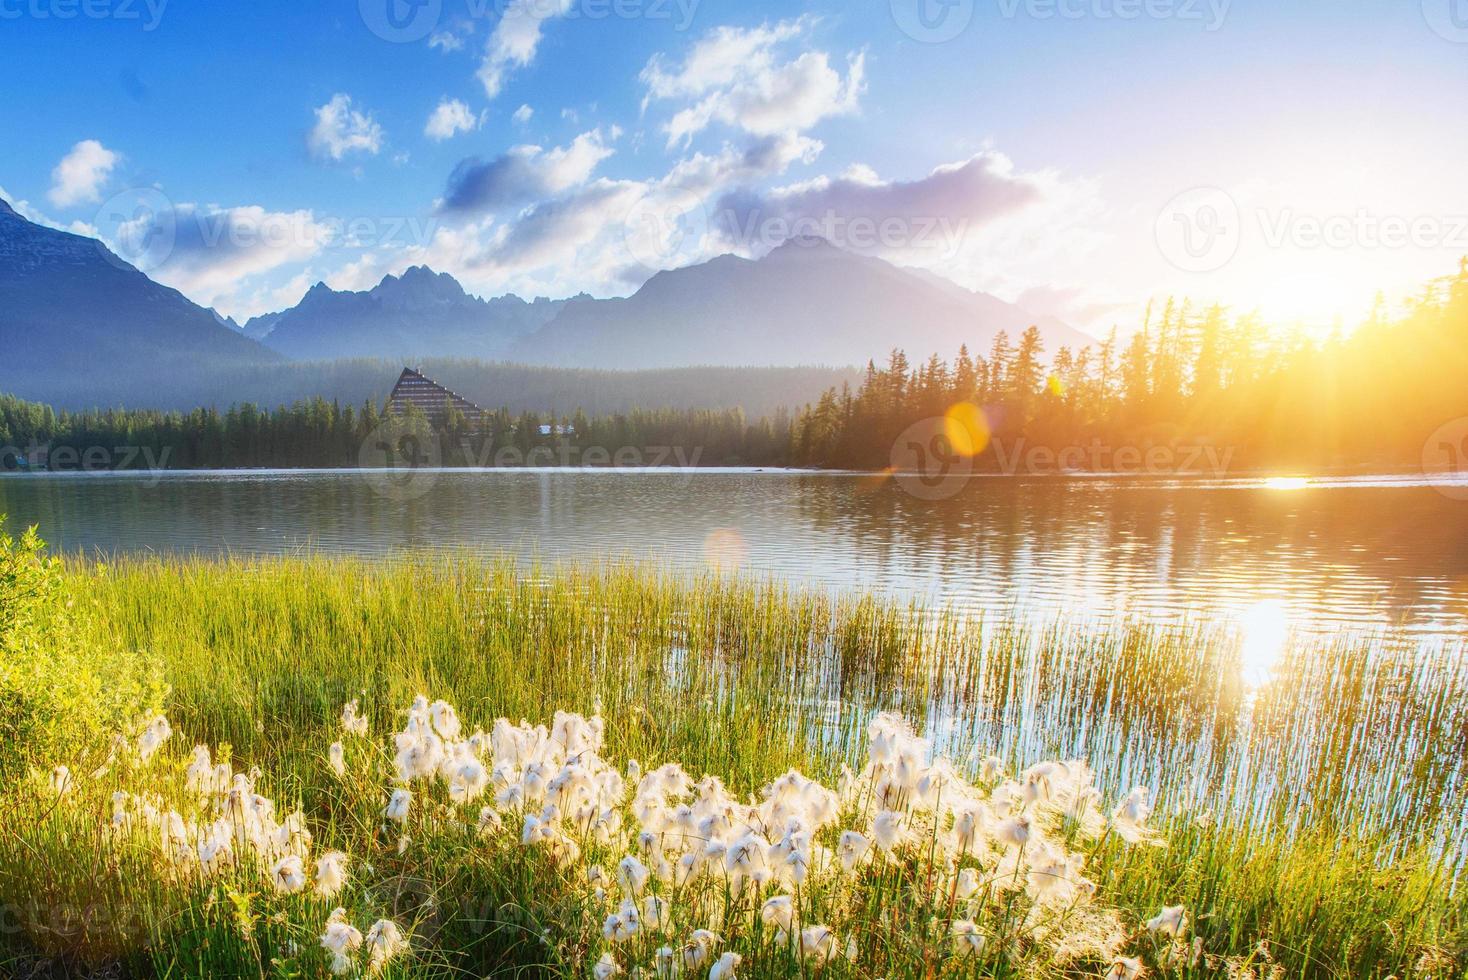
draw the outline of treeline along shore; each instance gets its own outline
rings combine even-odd
[[[879,470],[913,460],[905,448],[926,438],[925,424],[966,405],[975,469],[1018,473],[1157,470],[1205,473],[1285,467],[1324,469],[1418,468],[1435,439],[1443,443],[1442,465],[1461,469],[1463,448],[1452,424],[1468,415],[1468,263],[1466,259],[1456,275],[1432,283],[1397,315],[1379,310],[1356,329],[1323,336],[1268,326],[1258,317],[1168,301],[1123,342],[1115,331],[1087,348],[1048,351],[1036,327],[1014,339],[1001,332],[989,350],[915,362],[897,348],[883,365],[870,363],[859,380],[828,389],[813,404],[752,414],[741,408],[640,408],[598,413],[496,409],[475,420],[451,411],[432,421],[411,413],[389,424],[395,437],[408,430],[434,445],[433,461],[447,466],[618,465],[618,450],[633,450],[641,462],[654,450],[676,465],[799,466]],[[385,423],[380,403],[354,405],[314,398],[271,409],[248,403],[186,412],[140,409],[68,411],[0,395],[0,467],[60,469],[279,467],[351,467],[367,458]]]

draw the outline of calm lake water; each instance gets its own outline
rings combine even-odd
[[[305,552],[381,556],[434,547],[549,559],[640,559],[691,572],[714,565],[818,588],[873,589],[972,611],[1010,612],[1088,622],[1118,615],[1234,621],[1261,644],[1286,631],[1359,633],[1398,625],[1427,642],[1468,638],[1468,481],[1439,487],[1406,476],[1320,480],[1307,484],[1263,480],[1061,479],[976,478],[951,498],[932,502],[911,495],[895,482],[844,473],[672,469],[657,471],[419,471],[411,493],[368,471],[257,471],[148,474],[13,474],[0,477],[0,508],[14,527],[37,522],[54,548],[73,553],[249,555]]]

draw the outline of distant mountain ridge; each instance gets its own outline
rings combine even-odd
[[[901,347],[914,357],[953,354],[962,343],[981,356],[1000,329],[1015,336],[1033,323],[1042,330],[1047,351],[1088,345],[1092,339],[1062,323],[937,277],[848,252],[819,239],[794,239],[757,261],[726,254],[696,265],[657,273],[630,297],[600,300],[583,295],[564,300],[473,297],[451,276],[419,265],[361,292],[338,291],[318,282],[295,307],[239,324],[193,303],[176,290],[157,283],[93,239],[34,224],[0,200],[0,388],[29,399],[69,405],[178,404],[182,396],[222,405],[238,399],[235,389],[264,390],[262,372],[283,372],[288,361],[319,361],[328,375],[332,365],[413,363],[438,358],[475,363],[510,362],[559,368],[618,370],[768,367],[852,368]],[[556,402],[573,406],[579,396],[569,389]]]
[[[0,389],[45,397],[59,390],[86,389],[101,374],[162,382],[180,372],[277,362],[283,358],[221,323],[212,311],[198,306],[173,289],[157,283],[93,239],[39,225],[23,218],[6,202],[0,201],[0,362]]]
[[[350,357],[372,357],[405,360],[429,356],[494,359],[505,356],[516,341],[549,322],[567,301],[541,298],[528,302],[510,294],[487,300],[469,295],[452,276],[415,265],[400,276],[389,275],[371,290],[360,292],[337,291],[318,281],[295,308],[249,320],[242,328],[245,335],[261,340],[269,347],[296,360],[323,360]]]
[[[636,370],[697,365],[740,366],[860,365],[902,346],[910,355],[951,354],[963,344],[981,355],[1001,329],[1015,337],[1032,324],[1039,327],[1051,352],[1064,344],[1078,350],[1093,339],[1052,317],[1040,317],[988,294],[969,291],[944,278],[842,250],[822,239],[794,239],[757,261],[726,254],[697,265],[657,273],[630,297],[597,300],[583,294],[567,300],[523,300],[511,294],[484,301],[466,293],[452,276],[416,266],[366,292],[337,292],[318,282],[295,308],[246,322],[243,333],[294,359],[476,357],[545,365]]]
[[[701,264],[656,274],[630,297],[569,304],[543,328],[520,341],[510,353],[513,360],[572,366],[661,368],[688,364],[731,365],[863,364],[899,347],[915,357],[953,354],[965,343],[974,354],[984,354],[1001,329],[1016,337],[1032,323],[1040,328],[1050,353],[1064,345],[1079,350],[1093,339],[1054,318],[1040,317],[988,294],[972,292],[949,281],[841,249],[822,239],[791,239],[757,261],[726,254]]]

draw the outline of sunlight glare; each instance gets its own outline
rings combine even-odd
[[[1306,489],[1310,484],[1309,479],[1304,477],[1271,477],[1264,480],[1264,488],[1275,491],[1296,491]]]
[[[1290,634],[1290,621],[1287,607],[1280,600],[1263,600],[1241,610],[1235,616],[1241,637],[1240,652],[1242,673],[1246,682],[1257,683],[1265,680],[1284,652]]]
[[[976,457],[988,447],[991,434],[989,423],[983,409],[970,402],[961,402],[948,409],[945,415],[945,433],[954,452],[963,457]]]

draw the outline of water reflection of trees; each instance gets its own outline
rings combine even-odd
[[[1336,488],[1282,493],[1250,487],[1191,487],[1144,482],[977,478],[953,498],[928,502],[909,495],[893,482],[875,485],[810,478],[797,495],[799,518],[818,533],[846,539],[846,550],[862,555],[867,567],[896,573],[905,566],[948,584],[964,598],[985,607],[1031,601],[1081,613],[1125,606],[1149,612],[1209,611],[1268,598],[1282,599],[1323,622],[1372,617],[1383,623],[1441,627],[1468,614],[1468,508],[1427,488]]]

